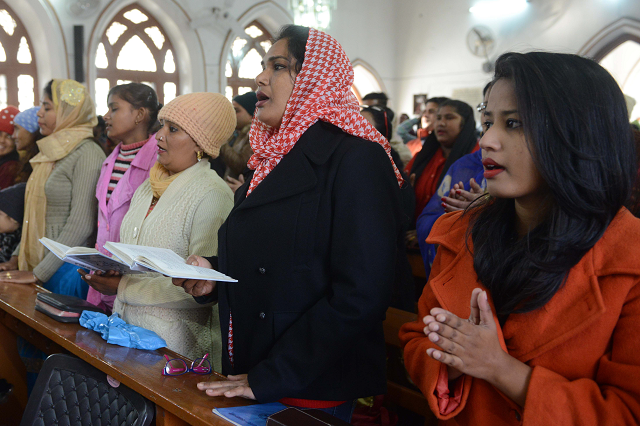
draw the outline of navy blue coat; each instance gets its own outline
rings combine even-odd
[[[219,232],[219,257],[213,262],[221,272],[238,279],[238,283],[218,283],[217,292],[223,340],[223,374],[248,374],[249,384],[259,402],[272,402],[283,397],[339,401],[386,393],[385,344],[382,325],[391,295],[398,248],[402,246],[400,190],[389,159],[379,144],[351,136],[331,124],[319,122],[306,131],[294,147],[247,198],[248,182],[236,192],[236,204]],[[226,345],[230,309],[233,315],[234,365],[229,362]]]

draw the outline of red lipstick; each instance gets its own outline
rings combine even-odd
[[[485,170],[483,175],[486,179],[490,179],[496,176],[506,169],[504,167],[497,163],[493,160],[489,158],[486,158],[481,161]]]

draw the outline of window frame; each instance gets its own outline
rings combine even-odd
[[[255,19],[244,27],[244,31],[251,26],[255,26],[262,31],[262,35],[252,39],[246,32],[244,38],[248,41],[243,47],[240,54],[234,58],[232,47],[238,35],[232,39],[226,59],[231,65],[232,73],[231,77],[226,77],[226,86],[232,88],[232,97],[237,96],[239,87],[251,87],[254,92],[258,88],[255,79],[239,78],[239,69],[242,61],[253,48],[263,57],[266,53],[260,43],[266,41],[272,42],[273,37],[266,27]],[[226,61],[224,70],[226,70]]]
[[[181,90],[178,63],[178,54],[171,41],[167,32],[156,18],[146,9],[138,3],[132,3],[122,9],[109,21],[96,44],[96,48],[94,52],[92,65],[96,71],[93,80],[94,92],[95,90],[95,80],[100,79],[108,79],[110,88],[117,85],[118,80],[127,80],[140,83],[145,82],[154,83],[159,103],[164,103],[164,83],[174,83],[176,87],[176,96],[180,96]],[[145,44],[152,54],[156,63],[156,72],[143,71],[123,70],[116,67],[119,54],[126,43],[134,36],[138,36]],[[128,28],[120,35],[115,43],[111,45],[107,37],[107,32],[114,22],[124,25]],[[157,27],[165,39],[161,49],[158,49],[154,42],[144,29],[153,26]],[[95,63],[98,48],[101,43],[104,47],[108,62],[107,68],[98,68]],[[135,9],[140,10],[148,19],[137,24],[124,17],[125,13]],[[163,68],[167,50],[172,51],[175,68],[174,73],[166,73]]]
[[[30,75],[34,80],[34,107],[40,104],[39,83],[37,69],[37,61],[35,55],[34,46],[25,26],[12,8],[4,0],[0,0],[0,9],[5,9],[9,13],[16,23],[13,35],[9,35],[2,29],[0,29],[0,42],[6,54],[6,62],[0,62],[0,74],[6,75],[7,87],[7,104],[19,107],[18,88],[18,77],[21,75]],[[31,56],[31,63],[27,64],[19,63],[17,57],[20,41],[23,36],[26,39]]]

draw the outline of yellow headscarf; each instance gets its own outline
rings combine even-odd
[[[37,141],[40,153],[30,160],[33,170],[26,187],[24,218],[19,256],[19,270],[31,270],[41,262],[44,257],[44,247],[38,240],[45,236],[46,203],[45,184],[54,168],[55,162],[67,156],[82,141],[93,136],[93,128],[98,124],[94,104],[85,87],[73,80],[53,80],[52,87],[52,99],[56,115],[56,125],[52,134]]]

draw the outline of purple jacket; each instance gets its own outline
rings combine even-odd
[[[115,163],[120,151],[121,143],[117,146],[103,164],[96,190],[96,196],[98,200],[98,228],[96,244],[95,248],[104,254],[111,255],[103,247],[106,241],[120,242],[120,229],[121,223],[129,208],[131,200],[136,190],[149,176],[149,171],[157,160],[157,142],[153,134],[149,140],[136,155],[132,162],[130,167],[125,173],[112,193],[108,205],[106,197],[109,183]],[[102,294],[90,287],[87,297],[87,301],[110,312],[112,308],[115,296],[107,296]]]

